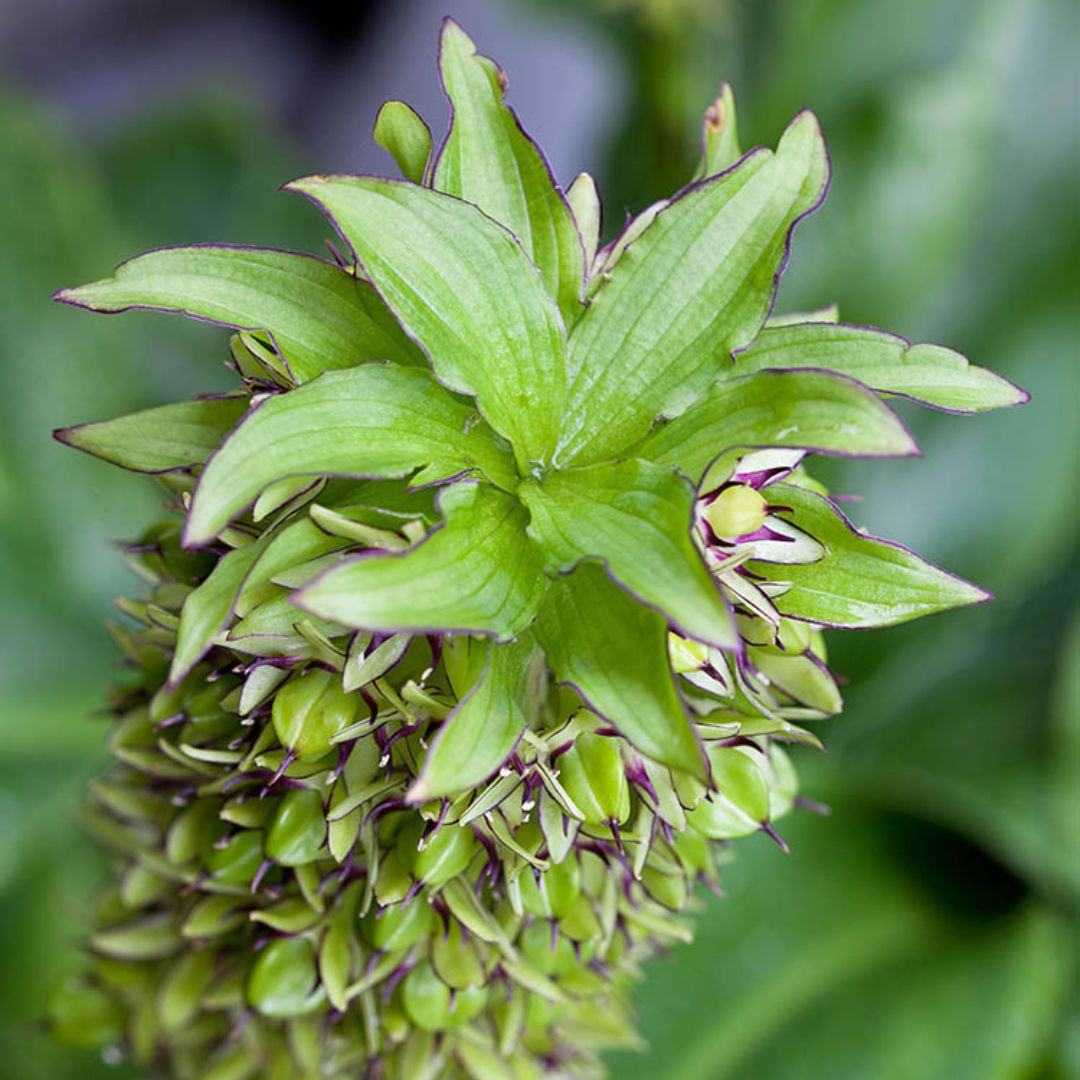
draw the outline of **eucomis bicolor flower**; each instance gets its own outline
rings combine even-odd
[[[694,883],[718,881],[718,855],[729,840],[773,826],[798,800],[786,744],[820,745],[808,725],[842,708],[821,631],[880,627],[988,598],[982,590],[852,525],[806,468],[815,455],[906,457],[918,449],[887,401],[898,396],[959,414],[1018,404],[1025,394],[951,350],[836,321],[835,310],[777,317],[773,300],[797,224],[824,200],[830,166],[816,118],[801,112],[773,149],[740,150],[730,89],[706,113],[698,178],[601,245],[600,195],[585,173],[564,191],[504,100],[506,78],[450,20],[441,35],[440,72],[453,109],[449,132],[435,153],[426,124],[401,101],[384,105],[374,131],[405,177],[313,176],[285,185],[319,207],[340,237],[333,261],[272,249],[211,245],[154,250],[57,299],[96,311],[166,310],[229,327],[237,391],[57,432],[62,441],[162,482],[176,512],[129,549],[147,593],[122,605],[134,622],[114,631],[132,674],[114,697],[113,768],[92,786],[91,822],[118,855],[118,877],[101,902],[87,973],[58,996],[53,1021],[62,1036],[120,1047],[158,1075],[215,1080],[255,1077],[520,1078],[602,1075],[599,1050],[636,1041],[625,989],[639,962],[667,940],[686,938]]]

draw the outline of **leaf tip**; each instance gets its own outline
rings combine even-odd
[[[326,174],[313,174],[283,183],[279,190],[290,193],[311,194],[317,191],[330,182],[332,178]]]
[[[82,425],[78,425],[70,427],[62,428],[57,428],[52,431],[51,435],[54,440],[66,446],[75,448],[79,448],[79,444],[77,432]]]
[[[406,791],[404,797],[406,803],[412,805],[417,805],[429,800],[432,796],[430,786],[427,784],[423,775],[420,775]]]

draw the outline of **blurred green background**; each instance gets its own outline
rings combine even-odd
[[[724,77],[735,85],[744,146],[771,142],[804,104],[819,113],[833,154],[834,182],[827,206],[801,228],[780,301],[788,310],[839,302],[843,318],[950,345],[1027,387],[1034,401],[1021,411],[968,419],[904,409],[927,458],[822,467],[836,491],[864,494],[856,519],[995,591],[997,603],[874,634],[831,635],[832,665],[851,681],[844,715],[824,726],[827,754],[798,753],[806,794],[832,806],[829,819],[803,814],[783,823],[789,857],[763,838],[741,842],[725,880],[728,899],[705,901],[696,942],[653,964],[637,995],[648,1054],[611,1057],[618,1080],[819,1077],[840,1080],[1059,1080],[1080,1076],[1080,1022],[1076,941],[1080,888],[1080,649],[1076,550],[1080,455],[1080,122],[1080,4],[1066,0],[474,0],[449,8],[514,77],[514,50],[531,66],[511,98],[542,141],[556,133],[560,179],[585,166],[600,177],[610,233],[624,215],[681,186],[693,168],[700,115]],[[133,535],[159,505],[152,483],[114,472],[50,443],[50,429],[226,386],[224,334],[148,315],[98,320],[47,302],[53,289],[104,275],[120,259],[150,245],[216,239],[319,249],[324,233],[312,214],[274,189],[290,176],[358,161],[374,110],[354,71],[386,72],[386,41],[404,41],[393,63],[429,79],[440,5],[362,4],[349,17],[312,3],[302,21],[287,4],[248,5],[262,30],[209,77],[176,78],[179,52],[155,65],[171,6],[145,43],[130,25],[100,63],[124,59],[108,93],[58,74],[63,57],[94,48],[86,22],[0,20],[0,372],[0,626],[0,1077],[9,1080],[117,1077],[125,1070],[54,1048],[36,1026],[49,990],[80,963],[80,939],[92,892],[107,870],[75,822],[83,786],[103,763],[104,722],[92,717],[113,674],[114,654],[101,625],[111,600],[134,587],[112,542]],[[255,62],[289,90],[270,96],[250,73]],[[184,4],[188,39],[201,9]]]

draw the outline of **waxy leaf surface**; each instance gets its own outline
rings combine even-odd
[[[409,794],[410,800],[417,802],[457,793],[478,785],[502,765],[513,749],[526,723],[522,700],[527,672],[536,651],[533,639],[526,635],[516,641],[502,645],[492,643],[487,663],[473,689],[448,716],[428,750],[422,770]]]
[[[316,615],[355,628],[387,632],[461,631],[488,634],[504,640],[518,634],[534,617],[546,585],[539,554],[524,534],[527,513],[516,499],[486,484],[463,482],[443,490],[439,500],[446,522],[413,548],[399,555],[364,555],[326,572],[294,597],[299,606]]]
[[[543,552],[547,571],[554,573],[566,572],[586,558],[605,562],[613,578],[644,602],[662,612],[670,622],[688,635],[726,649],[739,647],[732,617],[690,534],[695,494],[688,482],[671,468],[633,459],[622,462],[551,473],[542,483],[528,481],[520,487],[521,498],[532,513],[528,531]]]
[[[790,508],[790,512],[778,511],[782,516],[791,518],[826,547],[826,558],[808,565],[780,565],[751,561],[748,568],[768,579],[792,583],[790,589],[775,600],[777,607],[786,615],[829,626],[852,629],[891,625],[954,607],[983,602],[991,597],[985,591],[932,565],[905,548],[858,531],[829,500],[795,485],[778,483],[767,488],[771,504]]]
[[[412,336],[425,348],[438,379],[453,390],[475,396],[482,415],[529,461],[547,460],[555,444],[565,397],[565,340],[559,313],[517,240],[503,227],[467,202],[412,184],[369,177],[309,177],[287,186],[307,195],[327,212],[356,254],[370,278]]]
[[[667,624],[662,616],[638,603],[612,582],[603,568],[594,563],[584,563],[568,575],[553,581],[538,617],[536,634],[559,681],[576,687],[588,706],[620,730],[641,752],[659,762],[703,777],[703,755],[676,689],[667,654]]]
[[[272,397],[250,411],[219,452],[210,459],[196,489],[186,526],[185,541],[192,546],[208,542],[268,485],[287,476],[334,475],[369,477],[401,477],[425,466],[418,482],[430,482],[478,467],[495,480],[506,480],[513,472],[507,453],[473,409],[449,396],[425,370],[382,364],[368,364],[346,371],[328,373],[295,390]]]
[[[148,473],[162,473],[203,463],[220,444],[228,432],[245,412],[249,404],[247,397],[223,397],[203,399],[148,409],[111,420],[84,424],[58,430],[54,436],[62,442],[127,469]]]
[[[568,352],[569,402],[557,458],[561,464],[593,462],[608,457],[642,437],[658,414],[677,415],[730,363],[731,352],[750,344],[768,314],[792,227],[820,203],[828,180],[827,160],[817,121],[805,112],[787,129],[775,154],[763,150],[747,156],[737,168],[694,186],[664,209],[624,252],[573,332]]]
[[[474,44],[455,22],[449,19],[444,23],[440,52],[440,75],[453,110],[450,129],[434,166],[433,187],[473,203],[513,232],[538,270],[550,294],[555,298],[568,326],[580,315],[584,273],[584,250],[570,209],[537,145],[523,131],[513,111],[504,104],[505,76],[493,61],[477,54]]]
[[[899,419],[866,387],[852,379],[822,371],[765,372],[715,383],[695,405],[651,434],[637,452],[646,459],[676,466],[696,483],[720,454],[735,447],[793,447],[829,454],[859,456],[902,456],[918,453],[916,445]]]
[[[895,335],[868,327],[813,322],[765,328],[750,348],[739,356],[733,371],[737,374],[771,368],[821,367],[854,377],[879,392],[900,395],[941,410],[962,413],[973,413],[1025,403],[1029,395],[1007,380],[986,369],[970,364],[964,356],[950,349],[930,344],[912,344]]]
[[[423,358],[370,286],[337,267],[311,256],[267,249],[210,245],[158,249],[121,263],[113,277],[57,293],[57,300],[102,312],[144,309],[178,313],[236,329],[267,332],[296,380],[303,383],[326,370],[350,367],[369,359],[385,359],[407,364],[423,363]]]

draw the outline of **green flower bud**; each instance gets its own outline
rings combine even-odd
[[[313,862],[323,849],[326,836],[326,823],[321,796],[316,791],[307,788],[289,791],[280,801],[273,817],[267,834],[266,855],[280,865],[297,867]]]
[[[173,1032],[182,1029],[197,1015],[202,1007],[202,997],[212,981],[215,973],[215,956],[211,949],[187,952],[178,958],[163,978],[156,995],[156,1007],[159,1023],[164,1031]]]
[[[752,488],[741,484],[733,484],[723,489],[704,509],[703,515],[717,537],[730,540],[755,532],[763,525],[768,511],[768,504],[761,494]]]
[[[630,796],[618,740],[590,732],[583,732],[577,736],[572,746],[558,758],[559,781],[584,815],[585,821],[591,825],[620,824],[626,821],[630,812]]]
[[[246,994],[248,1003],[264,1016],[276,1018],[297,1017],[311,1012],[319,1006],[325,994],[317,979],[314,951],[310,942],[302,937],[276,939],[268,944],[257,956],[248,979]]]
[[[709,751],[716,791],[707,794],[687,815],[688,821],[693,828],[710,839],[729,839],[754,833],[769,819],[769,788],[762,768],[751,754],[739,748],[720,747]]]
[[[347,694],[342,687],[340,676],[318,668],[311,668],[298,677],[292,678],[279,689],[274,699],[272,713],[273,725],[282,746],[301,759],[319,759],[330,750],[332,738],[351,724],[355,718],[359,702],[356,694]]]
[[[431,943],[430,958],[432,966],[442,981],[453,990],[460,990],[483,986],[486,980],[486,973],[479,950],[474,942],[467,939],[459,922],[452,919],[444,933],[435,935]]]
[[[443,1031],[450,1025],[451,990],[438,976],[428,962],[421,962],[409,972],[402,984],[402,1004],[408,1018],[421,1029],[429,1031]]]
[[[391,953],[409,948],[426,938],[431,930],[435,917],[431,906],[421,898],[416,898],[408,903],[382,909],[377,918],[373,912],[363,920],[362,925],[367,939],[377,948]]]
[[[413,865],[413,872],[417,879],[432,888],[437,888],[464,871],[471,861],[478,844],[468,827],[446,826],[429,839],[420,841],[420,847]]]
[[[248,883],[252,881],[263,859],[263,836],[260,830],[245,830],[237,833],[214,845],[204,859],[207,870],[216,879],[225,883],[238,884]]]

